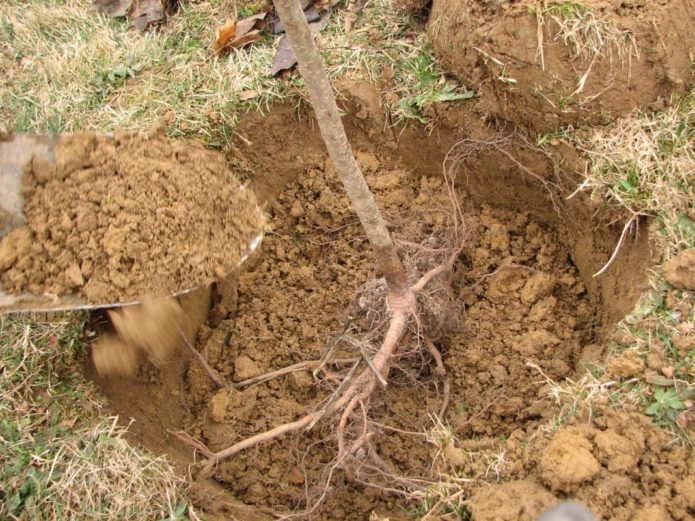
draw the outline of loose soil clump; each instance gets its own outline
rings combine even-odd
[[[24,213],[28,224],[11,232],[0,244],[0,281],[4,290],[14,294],[25,293],[56,295],[78,294],[92,304],[134,301],[146,295],[168,295],[199,286],[221,277],[236,267],[261,238],[263,216],[251,191],[244,189],[228,169],[223,156],[193,143],[173,140],[157,134],[148,136],[119,130],[113,137],[82,133],[67,138],[57,146],[53,163],[35,157],[24,178]]]

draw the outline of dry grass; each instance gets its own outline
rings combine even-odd
[[[580,139],[578,145],[588,154],[590,161],[581,190],[591,190],[594,199],[626,209],[631,216],[648,215],[655,218],[658,224],[653,237],[665,261],[683,248],[695,246],[695,147],[695,108],[692,95],[661,112],[653,114],[638,113],[621,119],[606,127],[593,129],[585,139]]]
[[[683,250],[695,245],[695,110],[692,93],[663,111],[651,114],[637,112],[621,119],[606,127],[595,128],[571,138],[586,154],[588,159],[584,180],[576,191],[590,191],[592,199],[599,204],[616,206],[626,214],[623,233],[612,258],[619,256],[622,245],[640,218],[651,217],[649,229],[658,264],[665,262]],[[654,417],[656,423],[672,430],[687,443],[691,443],[689,431],[695,412],[692,399],[695,395],[695,351],[687,340],[695,331],[695,296],[693,292],[671,287],[664,279],[658,267],[648,275],[651,289],[643,295],[633,311],[618,326],[610,358],[632,350],[645,361],[646,371],[634,382],[634,392],[641,396],[646,412]]]
[[[548,4],[534,9],[538,26],[537,35],[538,39],[537,56],[540,60],[541,66],[545,71],[544,46],[544,26],[550,21],[557,30],[552,40],[563,43],[569,50],[571,59],[580,61],[589,65],[579,79],[575,90],[563,99],[565,103],[583,91],[595,61],[608,59],[612,67],[615,58],[621,65],[631,67],[632,59],[639,59],[639,52],[634,33],[618,28],[613,19],[606,16],[599,17],[587,6],[578,2],[562,1]]]
[[[83,315],[63,315],[48,322],[36,322],[30,316],[0,316],[0,434],[0,489],[3,495],[0,505],[0,519],[198,519],[187,505],[187,487],[164,458],[151,456],[130,446],[123,436],[125,430],[116,424],[117,418],[96,418],[99,406],[92,389],[79,374],[76,356],[82,348]]]
[[[599,17],[588,7],[582,3],[565,1],[552,3],[537,11],[538,23],[542,25],[548,19],[552,20],[558,28],[554,39],[561,42],[569,48],[572,57],[588,61],[598,58],[605,58],[612,59],[615,54],[621,63],[633,56],[638,57],[639,53],[633,33],[618,28],[613,20],[607,17]]]
[[[5,72],[0,78],[0,131],[53,132],[83,129],[109,131],[117,127],[147,128],[166,114],[173,115],[172,134],[198,136],[214,147],[228,144],[239,117],[249,110],[270,111],[273,103],[303,99],[303,81],[295,74],[290,82],[269,77],[278,37],[270,37],[221,59],[211,50],[217,29],[234,10],[235,2],[182,2],[179,10],[162,28],[139,35],[124,20],[108,19],[89,10],[91,0],[7,0],[0,3],[0,64]],[[422,110],[431,103],[464,97],[453,84],[439,83],[442,76],[430,54],[425,36],[414,37],[413,21],[393,11],[393,0],[374,0],[363,9],[350,33],[345,31],[345,12],[337,11],[319,40],[331,76],[364,81],[383,80],[385,72],[395,66],[393,94],[388,104],[396,120],[422,118]],[[252,13],[257,2],[240,2],[240,17]]]

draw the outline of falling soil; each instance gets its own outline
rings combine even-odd
[[[60,296],[77,293],[91,303],[128,302],[147,295],[167,295],[198,286],[223,276],[238,265],[262,232],[263,217],[251,192],[243,188],[228,169],[223,156],[193,143],[168,139],[158,134],[148,136],[118,130],[113,137],[83,133],[67,138],[56,147],[54,164],[35,157],[24,179],[26,225],[11,232],[0,244],[0,281],[4,290],[16,294],[25,292]]]

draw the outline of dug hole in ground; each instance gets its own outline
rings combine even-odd
[[[457,75],[465,75],[455,56],[471,60],[482,95],[477,107],[444,107],[436,110],[434,130],[390,128],[376,88],[346,83],[339,85],[350,142],[402,251],[416,269],[428,241],[445,223],[451,202],[443,171],[456,175],[456,199],[463,210],[466,241],[455,265],[434,294],[443,307],[436,324],[437,342],[451,383],[450,404],[445,419],[436,419],[445,395],[442,380],[431,358],[402,355],[387,387],[372,400],[371,416],[380,429],[375,445],[393,473],[369,475],[369,487],[337,471],[328,483],[326,473],[335,455],[330,424],[319,423],[307,432],[259,445],[218,464],[211,481],[200,480],[194,491],[197,504],[212,518],[265,519],[277,513],[301,512],[323,500],[310,516],[317,519],[406,519],[425,514],[424,499],[465,506],[475,519],[531,519],[560,499],[576,497],[603,519],[689,519],[695,507],[695,456],[634,408],[611,408],[610,380],[597,381],[595,390],[602,398],[569,410],[552,394],[566,378],[579,380],[591,364],[601,364],[616,323],[631,311],[644,287],[652,259],[646,226],[622,243],[618,257],[602,275],[594,277],[612,255],[624,229],[615,211],[599,206],[582,192],[568,199],[580,182],[581,163],[576,150],[562,140],[542,149],[515,130],[515,126],[541,132],[569,123],[600,123],[600,112],[609,109],[618,114],[683,90],[683,45],[667,38],[649,49],[664,54],[640,75],[640,81],[652,75],[658,88],[636,88],[644,97],[624,105],[588,90],[572,112],[564,112],[550,92],[562,92],[562,85],[547,85],[548,108],[524,91],[532,79],[511,93],[504,91],[489,46],[453,56],[441,42],[474,34],[465,24],[496,26],[500,14],[468,1],[461,10],[436,1],[429,24],[435,45]],[[195,347],[227,387],[221,389],[186,347],[164,365],[142,364],[134,378],[99,377],[88,364],[86,370],[107,395],[110,411],[133,419],[130,435],[149,450],[171,456],[185,473],[194,455],[173,433],[184,432],[214,451],[320,408],[332,391],[316,385],[311,370],[299,371],[256,385],[233,386],[262,374],[305,361],[357,356],[348,333],[368,333],[376,320],[369,300],[354,297],[374,280],[372,253],[329,162],[310,111],[277,105],[268,116],[251,115],[236,129],[240,137],[229,157],[238,174],[247,179],[270,215],[271,230],[242,271],[182,304],[201,311]],[[502,17],[527,45],[508,46],[535,52],[538,39],[538,19],[519,9]],[[613,379],[635,377],[644,367],[627,356],[611,368]],[[402,486],[420,479],[426,493]]]
[[[550,384],[582,373],[586,363],[600,360],[603,333],[632,308],[650,258],[646,232],[627,242],[609,271],[600,278],[591,277],[609,258],[620,235],[621,225],[610,226],[579,197],[565,202],[562,193],[577,183],[552,157],[515,134],[490,132],[481,126],[448,125],[444,119],[432,134],[413,128],[399,134],[382,131],[384,114],[371,87],[342,85],[349,113],[344,120],[366,178],[404,250],[412,243],[414,229],[424,236],[437,230],[450,203],[441,171],[446,155],[458,157],[457,193],[464,212],[467,241],[447,281],[451,299],[442,315],[440,347],[451,379],[451,405],[445,421],[461,444],[448,444],[446,429],[434,420],[442,400],[442,384],[431,359],[403,359],[387,389],[373,405],[374,420],[383,426],[377,446],[397,474],[436,483],[444,476],[467,476],[455,483],[474,496],[470,507],[479,519],[516,519],[518,511],[532,516],[566,495],[579,498],[600,513],[617,517],[628,508],[607,509],[605,499],[626,493],[636,508],[648,502],[649,492],[662,479],[640,467],[641,461],[654,461],[677,481],[687,474],[685,461],[677,463],[679,448],[667,447],[668,438],[640,415],[607,413],[589,426],[580,421],[549,440],[537,431],[557,414],[554,400],[547,398]],[[353,298],[358,288],[374,279],[372,254],[323,149],[321,138],[308,112],[298,121],[292,107],[277,107],[268,117],[253,116],[238,128],[250,145],[239,143],[233,161],[271,213],[271,229],[242,272],[215,286],[207,319],[198,332],[196,346],[217,374],[231,385],[305,360],[321,360],[331,346],[345,356],[356,356],[340,339],[351,328],[368,330],[371,317]],[[184,470],[191,461],[191,450],[171,435],[183,430],[215,451],[316,409],[331,393],[315,386],[310,370],[296,372],[253,387],[220,389],[183,347],[177,357],[160,367],[144,365],[134,379],[93,377],[106,393],[111,411],[134,420],[130,434],[148,449],[172,456]],[[218,464],[213,480],[248,507],[248,511],[221,492],[202,495],[203,507],[221,515],[229,508],[240,518],[307,508],[322,494],[326,470],[334,456],[329,430],[319,424],[309,432],[260,445]],[[314,518],[365,519],[372,511],[391,519],[408,518],[389,489],[395,486],[382,478],[383,489],[362,486],[338,474]],[[464,121],[470,116],[458,112],[445,118]]]

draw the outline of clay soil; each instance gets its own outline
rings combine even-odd
[[[148,295],[161,296],[196,287],[223,276],[238,265],[262,230],[263,218],[252,192],[243,189],[228,169],[223,155],[190,143],[170,140],[159,134],[145,135],[118,130],[113,137],[83,133],[68,137],[56,147],[54,163],[35,157],[23,179],[24,213],[28,224],[14,230],[0,242],[0,282],[4,290],[14,294],[26,293],[61,296],[76,294],[95,304],[133,301]]]
[[[584,502],[602,520],[686,520],[695,517],[695,453],[652,424],[637,405],[599,402],[569,411],[552,393],[554,382],[581,378],[592,364],[602,364],[616,322],[629,312],[643,290],[652,255],[644,232],[626,241],[617,260],[602,277],[591,277],[610,257],[622,228],[615,215],[598,209],[582,195],[566,200],[579,183],[577,152],[561,142],[541,151],[515,133],[519,125],[540,130],[566,116],[544,118],[545,109],[524,101],[524,89],[502,94],[483,80],[489,72],[478,61],[479,101],[462,108],[438,108],[433,131],[411,128],[390,132],[375,89],[362,85],[341,84],[349,136],[370,185],[404,251],[408,243],[435,232],[444,222],[449,202],[440,176],[445,153],[464,139],[490,140],[505,136],[501,145],[470,154],[458,173],[458,195],[466,219],[467,241],[452,274],[444,282],[450,298],[437,342],[452,381],[452,398],[446,421],[458,441],[444,450],[423,433],[437,427],[432,418],[442,403],[442,385],[429,357],[402,357],[388,388],[373,401],[372,418],[381,425],[377,448],[398,474],[434,481],[447,474],[465,479],[463,505],[477,521],[534,519],[545,507],[572,497]],[[341,335],[365,317],[356,291],[374,278],[374,259],[327,158],[310,113],[297,117],[292,107],[277,107],[267,116],[252,115],[236,129],[243,138],[226,152],[235,169],[250,181],[270,216],[270,229],[261,247],[237,274],[220,281],[203,305],[206,322],[198,331],[196,346],[217,373],[230,384],[302,361],[319,359],[340,343]],[[214,451],[316,409],[330,394],[316,384],[310,372],[299,372],[250,388],[220,390],[181,345],[175,356],[162,365],[143,360],[132,379],[92,376],[106,393],[111,411],[136,420],[130,428],[133,438],[155,452],[168,454],[186,471],[193,458],[190,450],[170,434],[183,429]],[[300,512],[319,497],[334,451],[331,426],[318,423],[311,431],[257,447],[221,463],[210,480],[194,482],[195,499],[211,518],[270,519],[270,512]],[[381,481],[382,489],[353,482],[339,472],[333,479],[324,502],[309,518],[363,520],[375,513],[391,520],[420,518],[420,506],[392,494],[395,482]],[[465,2],[476,15],[475,24],[512,21],[525,15],[511,3]],[[652,4],[629,2],[637,14],[631,18],[628,7],[613,7],[637,28]],[[515,50],[536,49],[536,26],[519,45],[509,45]],[[683,50],[676,39],[665,45],[669,56],[678,57]],[[431,16],[440,16],[447,2],[435,0]],[[619,113],[633,107],[601,98]],[[451,70],[461,72],[471,45],[462,45],[464,60]],[[467,21],[452,33],[464,39],[475,33],[462,29]],[[524,174],[510,156],[538,176]],[[656,75],[664,64],[647,61]]]

